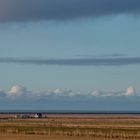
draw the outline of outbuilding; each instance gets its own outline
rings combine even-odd
[[[37,113],[33,116],[36,118],[42,118],[43,117],[42,113]]]

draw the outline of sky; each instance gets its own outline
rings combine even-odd
[[[136,0],[52,0],[1,0],[0,3],[0,110],[13,110],[28,109],[32,110],[36,109],[47,110],[116,110],[139,111],[140,101],[140,81],[139,77],[140,61],[140,38],[140,1]]]

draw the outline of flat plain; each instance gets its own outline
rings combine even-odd
[[[139,140],[140,138],[140,116],[138,115],[105,115],[83,114],[47,114],[47,118],[42,118],[38,119],[32,118],[28,119],[14,118],[15,114],[10,115],[6,115],[2,114],[4,115],[0,115],[0,140],[10,140],[8,139],[17,140],[32,140],[32,139],[36,140],[40,139],[41,140],[78,140],[126,140],[124,139],[131,140]]]

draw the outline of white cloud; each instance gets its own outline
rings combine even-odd
[[[134,87],[128,87],[125,92],[123,91],[119,92],[121,91],[112,91],[105,92],[103,91],[95,90],[89,94],[92,96],[97,97],[110,97],[108,96],[113,97],[128,96],[138,96],[138,94],[136,92]]]
[[[74,91],[65,89],[58,89],[60,88],[56,89],[53,91],[55,95],[56,95],[60,96],[58,95],[63,96],[71,96],[76,94],[72,92]]]
[[[126,97],[128,96],[132,97],[139,96],[139,94],[137,94],[134,87],[128,87],[126,91],[124,92],[125,91],[120,92],[116,91],[108,91],[110,92],[105,91],[95,90],[93,91],[89,94],[83,94],[79,92],[76,92],[70,89],[63,89],[59,88],[53,89],[49,89],[45,91],[31,91],[22,86],[16,85],[12,87],[11,88],[9,91],[5,91],[1,89],[0,90],[0,97],[2,98],[7,97],[13,99],[20,99],[18,98],[25,99],[38,99],[46,97],[46,98],[53,97],[55,98],[60,97],[73,97],[77,98],[81,96],[82,98],[89,97],[107,97],[122,97],[120,96]]]
[[[65,89],[55,88],[57,89],[53,89],[47,90],[45,95],[59,96],[75,96],[79,94],[69,89]]]
[[[16,85],[12,87],[7,93],[8,96],[20,96],[27,92],[26,88],[18,85]]]
[[[136,94],[135,88],[133,87],[128,87],[125,93],[124,93],[121,95],[128,96],[135,96]]]
[[[0,90],[1,95],[3,94],[9,98],[13,99],[14,97],[14,99],[22,97],[26,98],[30,98],[37,99],[49,96],[50,98],[50,96],[55,97],[53,96],[58,97],[65,97],[63,96],[71,97],[76,96],[81,94],[77,92],[77,93],[69,89],[62,89],[58,88],[54,89],[47,89],[49,90],[38,92],[40,91],[31,91],[22,86],[16,85],[14,86],[12,86],[9,91],[5,91],[1,89]]]
[[[90,95],[92,96],[99,97],[108,97],[111,96],[109,97],[114,96],[119,96],[119,92],[111,91],[105,92],[98,90],[94,90],[93,93],[92,91]]]
[[[93,90],[95,91],[91,92],[91,96],[101,96],[102,95],[101,91],[97,90]]]

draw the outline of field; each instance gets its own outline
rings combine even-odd
[[[32,139],[36,140],[38,139],[43,140],[47,139],[48,140],[102,140],[126,140],[124,139],[131,140],[139,140],[140,138],[140,116],[138,115],[96,115],[92,114],[90,115],[82,114],[84,115],[76,114],[67,115],[55,114],[49,114],[47,118],[35,119],[15,119],[13,115],[0,115],[0,140],[10,140],[8,139],[17,140],[32,140]]]
[[[140,139],[136,139],[130,138],[132,139],[118,138],[103,138],[99,137],[101,138],[91,137],[76,137],[72,136],[74,137],[59,136],[43,136],[35,135],[37,136],[33,135],[21,135],[9,134],[7,135],[1,135],[0,139],[3,140],[138,140]]]

